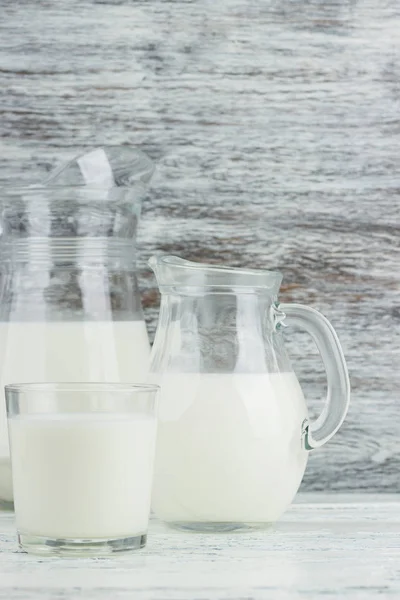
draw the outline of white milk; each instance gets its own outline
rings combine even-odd
[[[263,523],[274,522],[290,504],[298,488],[305,470],[307,455],[301,444],[302,422],[308,415],[302,391],[294,373],[267,374],[168,374],[157,380],[161,388],[160,407],[152,507],[158,517],[169,522],[242,522]]]
[[[149,514],[156,430],[156,418],[144,415],[90,413],[84,414],[59,414],[20,416],[10,419],[9,425],[13,462],[13,476],[14,496],[17,530],[22,533],[53,538],[121,538],[146,534]]]
[[[4,385],[10,383],[45,382],[143,382],[147,375],[150,350],[146,327],[143,321],[117,321],[113,322],[22,322],[0,323],[0,379],[2,406],[0,406],[0,500],[12,501],[12,491],[4,394]]]

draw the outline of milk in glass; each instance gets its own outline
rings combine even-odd
[[[9,430],[13,461],[13,483],[17,528],[20,533],[54,539],[114,539],[139,536],[146,533],[148,523],[156,430],[156,420],[154,416],[138,414],[97,413],[17,415],[9,420]]]

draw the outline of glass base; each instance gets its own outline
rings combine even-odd
[[[256,530],[263,530],[270,529],[273,525],[273,523],[254,523],[232,522],[168,522],[168,526],[181,531],[204,533],[247,533]]]
[[[59,556],[82,557],[106,557],[117,553],[128,552],[141,549],[146,545],[147,538],[147,534],[143,534],[131,537],[112,539],[64,539],[66,538],[55,539],[22,533],[18,533],[18,542],[21,549],[29,553],[37,554],[43,556]]]

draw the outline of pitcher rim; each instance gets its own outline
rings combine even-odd
[[[155,273],[157,278],[157,267],[161,265],[182,271],[182,270],[199,271],[208,271],[210,278],[214,275],[222,274],[235,276],[238,279],[234,282],[228,282],[221,283],[221,281],[211,282],[187,283],[180,282],[180,285],[187,287],[198,287],[200,285],[204,287],[221,288],[233,287],[237,288],[241,287],[246,288],[254,287],[259,288],[269,287],[280,284],[282,280],[282,273],[278,271],[267,270],[238,267],[209,263],[205,263],[187,260],[173,255],[161,255],[159,256],[153,256],[149,259],[148,263]],[[160,289],[168,287],[174,284],[158,281]],[[245,283],[239,279],[246,278],[255,278]]]
[[[238,267],[213,263],[199,262],[181,258],[174,255],[162,255],[154,258],[157,261],[161,261],[166,262],[180,268],[189,268],[198,269],[205,268],[220,271],[228,271],[246,273],[258,275],[265,274],[265,273],[277,275],[281,275],[281,272],[276,270],[260,269],[254,269],[246,267]],[[175,261],[177,259],[185,263],[185,265]]]

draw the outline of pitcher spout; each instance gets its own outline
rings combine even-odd
[[[129,188],[148,185],[154,172],[154,163],[145,153],[136,148],[128,146],[107,146],[89,149],[53,170],[42,184],[46,186],[96,186],[108,188],[113,187]]]
[[[102,255],[133,263],[135,256],[135,239],[140,216],[142,201],[146,194],[154,169],[153,161],[139,149],[127,146],[103,146],[84,152],[53,170],[47,178],[39,183],[21,187],[1,188],[0,247],[2,256],[8,255],[23,260],[35,254],[37,260],[48,255],[54,260],[79,259],[80,253],[76,249],[84,238],[87,257],[97,255],[100,261]]]

